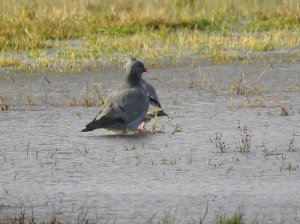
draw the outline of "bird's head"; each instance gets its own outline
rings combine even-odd
[[[130,73],[135,74],[141,76],[144,72],[148,72],[147,71],[143,63],[135,58],[133,57],[127,57],[125,61],[124,68],[125,68],[127,73]]]

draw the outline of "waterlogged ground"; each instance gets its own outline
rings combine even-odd
[[[29,217],[32,211],[36,219],[45,219],[55,216],[62,220],[74,221],[86,213],[90,223],[133,223],[160,222],[164,216],[169,216],[176,223],[198,222],[204,215],[207,205],[208,211],[204,221],[208,223],[214,220],[218,214],[231,215],[240,209],[248,222],[257,220],[266,223],[300,223],[300,172],[300,89],[300,64],[294,63],[235,65],[215,65],[201,62],[179,66],[167,65],[161,68],[149,68],[145,78],[155,86],[163,106],[169,117],[158,120],[156,130],[163,128],[161,132],[145,135],[117,136],[103,130],[86,133],[79,132],[98,112],[99,107],[84,107],[82,102],[88,91],[91,96],[91,86],[100,84],[104,93],[109,92],[121,79],[123,71],[117,68],[110,71],[64,75],[39,73],[35,74],[7,74],[2,69],[0,77],[0,95],[6,99],[9,110],[0,112],[0,219],[19,213],[21,205]],[[95,99],[99,98],[97,93],[93,92]],[[246,145],[250,146],[249,153]]]

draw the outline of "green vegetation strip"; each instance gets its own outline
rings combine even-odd
[[[173,1],[119,0],[87,1],[81,0],[77,1],[65,0],[60,1],[2,0],[0,4],[0,66],[18,66],[23,67],[34,63],[42,67],[46,67],[59,64],[76,64],[88,61],[107,59],[116,60],[120,54],[129,54],[149,59],[163,58],[167,55],[176,58],[182,57],[186,52],[196,55],[203,55],[217,61],[228,62],[233,58],[230,51],[243,50],[248,52],[257,51],[268,51],[278,49],[297,49],[300,44],[300,4],[298,0],[281,1],[255,0],[177,0]],[[9,51],[11,59],[2,59]],[[14,54],[22,55],[18,59]],[[234,59],[238,59],[237,55],[233,55]]]
[[[46,219],[37,221],[33,214],[29,215],[21,208],[21,212],[16,214],[12,217],[0,218],[0,223],[7,224],[37,224],[35,223],[54,224],[72,223],[83,224],[88,224],[89,222],[88,213],[83,211],[79,214],[76,220],[61,220],[58,218],[54,217],[50,219]],[[214,221],[208,222],[214,224],[246,224],[242,212],[238,210],[234,214],[230,216],[220,215],[215,216]],[[157,223],[168,224],[173,224],[180,223],[180,219],[173,215],[165,212],[164,217]],[[200,224],[204,223],[207,213],[206,213],[198,220],[193,220],[188,223]],[[153,219],[156,217],[154,216],[150,219],[144,222],[150,224],[155,223]],[[257,223],[259,222],[252,221],[251,223]],[[107,218],[107,223],[111,222]],[[114,220],[115,224],[118,220]]]

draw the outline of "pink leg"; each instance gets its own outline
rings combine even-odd
[[[145,122],[142,122],[139,126],[137,130],[137,132],[141,134],[146,134],[151,132],[149,130],[148,132],[145,128]]]

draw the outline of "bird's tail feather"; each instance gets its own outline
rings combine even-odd
[[[81,132],[87,132],[92,131],[96,128],[91,127],[87,127],[83,129],[82,128]]]
[[[162,110],[158,111],[157,112],[157,116],[168,116],[168,114],[167,114]]]
[[[95,119],[85,126],[87,127],[80,131],[82,132],[86,132],[91,131],[95,129],[102,128],[108,128],[112,126],[113,124],[118,123],[125,123],[125,121],[121,118],[114,118],[103,116],[99,119]]]
[[[98,128],[96,124],[98,123],[94,121],[96,120],[91,121],[91,122],[87,124],[85,128],[80,131],[83,132],[87,132],[92,131],[97,128]]]

